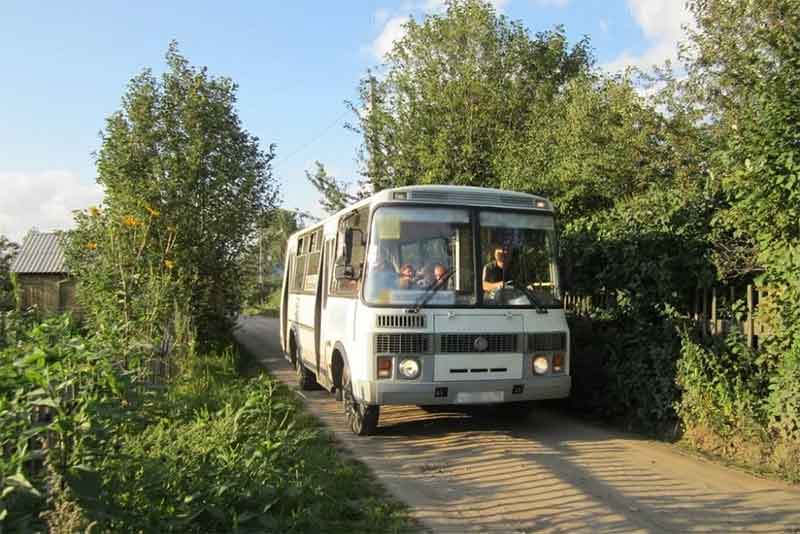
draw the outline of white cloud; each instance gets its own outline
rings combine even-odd
[[[388,53],[392,50],[394,43],[405,35],[406,31],[404,24],[410,20],[410,16],[396,16],[388,19],[381,32],[372,45],[372,51],[376,58],[383,61]]]
[[[641,28],[649,45],[645,51],[639,54],[635,54],[628,50],[623,51],[618,57],[602,66],[605,70],[613,72],[624,70],[627,66],[635,66],[646,70],[655,65],[661,65],[667,60],[676,61],[678,54],[678,42],[685,38],[684,26],[691,26],[695,22],[684,1],[674,0],[628,0],[628,6],[635,21]]]
[[[29,229],[35,227],[41,231],[66,230],[73,226],[73,211],[100,204],[103,197],[102,189],[98,184],[81,181],[75,173],[65,170],[51,170],[36,174],[0,172],[0,233],[19,243]]]
[[[376,59],[383,62],[387,55],[392,49],[394,43],[405,35],[406,31],[403,25],[411,19],[412,14],[419,14],[423,15],[444,13],[446,6],[446,0],[408,0],[403,3],[397,15],[391,16],[389,10],[382,8],[377,10],[374,15],[374,19],[378,24],[383,26],[381,31],[369,48]],[[511,0],[490,0],[488,1],[499,13]],[[536,0],[564,6],[569,0]]]
[[[540,7],[548,7],[563,8],[567,6],[570,0],[535,0],[535,3]]]
[[[375,23],[378,25],[382,25],[390,16],[390,11],[386,8],[380,8],[375,11],[374,16]]]

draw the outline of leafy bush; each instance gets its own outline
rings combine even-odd
[[[409,526],[401,507],[382,499],[364,467],[339,456],[329,437],[305,414],[290,391],[264,375],[245,380],[237,375],[236,353],[232,350],[193,359],[167,389],[146,387],[139,369],[126,370],[113,359],[106,339],[81,337],[68,317],[51,318],[40,323],[25,317],[16,317],[9,332],[12,343],[0,353],[0,445],[4,452],[0,466],[0,528],[26,532],[34,530],[69,531],[92,529],[117,532],[197,532],[244,531],[305,532],[400,531]]]
[[[257,139],[244,129],[235,108],[237,86],[228,78],[211,76],[205,68],[195,68],[180,54],[174,41],[166,54],[167,68],[159,79],[147,69],[130,81],[119,111],[108,117],[97,156],[97,180],[105,192],[103,210],[78,217],[78,226],[68,254],[70,271],[78,280],[78,296],[89,319],[105,328],[115,324],[127,328],[130,320],[139,322],[137,335],[153,329],[164,337],[177,302],[179,313],[188,316],[201,346],[210,346],[231,327],[242,300],[241,256],[248,250],[256,228],[277,199],[277,185],[270,171],[273,147],[262,150]],[[143,306],[139,311],[130,309],[136,302]],[[145,341],[158,344],[162,337]]]
[[[677,378],[682,395],[675,407],[686,429],[702,428],[710,430],[724,439],[730,439],[736,436],[743,438],[762,439],[766,421],[764,400],[768,394],[769,374],[763,360],[757,352],[747,347],[740,333],[734,332],[723,338],[712,338],[708,347],[697,342],[688,330],[684,328],[681,334],[681,347]]]
[[[576,395],[583,395],[583,383],[593,384],[599,372],[605,379],[601,394],[596,385],[589,385],[596,405],[583,408],[627,420],[631,425],[651,431],[665,430],[677,421],[673,405],[680,396],[675,381],[680,345],[669,311],[673,307],[685,307],[684,297],[713,275],[706,235],[715,200],[699,192],[677,197],[672,191],[651,188],[647,193],[618,201],[612,209],[575,220],[564,228],[562,246],[566,267],[566,280],[575,291],[590,293],[601,288],[615,296],[616,308],[594,319],[604,325],[601,336],[590,333],[591,339],[576,338],[576,357],[581,359],[580,346],[594,352],[594,368],[576,367]]]
[[[628,309],[621,308],[589,320],[573,320],[571,326],[574,355],[572,367],[573,385],[570,403],[573,408],[585,414],[592,414],[619,421],[629,427],[650,433],[661,435],[674,429],[676,415],[673,407],[680,393],[675,383],[676,363],[680,346],[678,337],[666,318],[654,323]]]
[[[39,323],[30,316],[19,314],[12,319],[6,338],[8,346],[0,352],[0,447],[4,452],[0,472],[3,500],[0,504],[0,516],[5,516],[5,524],[23,531],[39,522],[36,511],[43,508],[47,485],[42,468],[44,462],[60,473],[71,473],[96,448],[109,421],[118,415],[125,378],[112,364],[108,354],[93,351],[77,331],[69,316],[52,317]]]
[[[800,274],[800,177],[800,69],[800,13],[794,0],[708,0],[691,4],[698,23],[691,42],[694,59],[689,65],[690,78],[700,96],[700,104],[715,115],[717,146],[713,171],[719,177],[731,206],[717,218],[731,234],[745,241],[761,272],[759,284],[773,288],[768,300],[760,305],[761,318],[770,324],[770,334],[762,343],[770,374],[770,389],[767,404],[769,429],[800,444]]]
[[[15,302],[13,291],[13,285],[10,270],[11,263],[18,249],[18,245],[10,241],[4,236],[0,234],[0,312],[7,310],[12,308]]]

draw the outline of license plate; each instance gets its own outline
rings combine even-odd
[[[491,391],[489,392],[458,392],[455,400],[456,404],[475,404],[490,403],[503,402],[504,398],[504,391]]]

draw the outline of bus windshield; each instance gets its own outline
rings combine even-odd
[[[478,220],[478,235],[474,234],[471,210],[463,209],[414,206],[386,206],[377,209],[373,216],[370,242],[364,274],[364,298],[369,304],[409,306],[425,301],[427,306],[474,306],[481,302],[488,307],[553,307],[559,305],[554,241],[553,220],[551,216],[503,211],[482,210]],[[475,267],[475,246],[479,238],[482,264]]]

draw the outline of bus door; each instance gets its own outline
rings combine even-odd
[[[332,273],[335,242],[335,238],[329,238],[324,242],[323,249],[322,267],[320,279],[320,285],[318,295],[317,322],[315,323],[317,356],[317,376],[323,375],[323,380],[330,376],[328,365],[334,342],[331,335],[331,322],[329,300],[330,281]]]
[[[323,349],[321,345],[323,324],[322,318],[323,310],[327,296],[329,252],[328,251],[328,242],[321,243],[321,252],[319,276],[318,275],[314,313],[314,335],[315,373],[319,375],[321,368],[322,351]],[[323,238],[321,233],[320,238]]]

